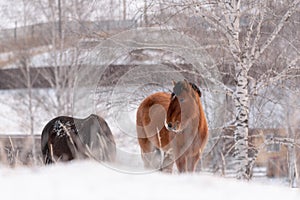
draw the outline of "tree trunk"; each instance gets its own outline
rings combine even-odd
[[[288,173],[290,185],[290,187],[296,188],[297,187],[296,164],[296,153],[294,145],[288,147]]]
[[[290,183],[290,187],[297,187],[297,174],[296,159],[297,161],[295,145],[293,144],[288,146],[288,178]],[[291,108],[287,108],[287,124],[288,138],[294,140],[295,140],[295,132],[292,124],[293,122],[291,121],[293,117],[291,114],[292,113]],[[294,102],[288,102],[288,104],[292,103]]]
[[[126,0],[123,0],[123,20],[126,20],[127,12],[126,6],[127,6]]]
[[[235,105],[236,111],[236,129],[234,134],[235,144],[235,157],[237,177],[239,179],[249,179],[248,158],[248,126],[249,108],[248,85],[247,72],[248,74],[247,68],[240,63],[238,63],[236,69],[236,77],[237,81],[236,86],[236,90],[234,96]]]
[[[32,97],[32,85],[30,75],[30,67],[28,66],[26,66],[27,76],[27,85],[29,100],[29,105],[28,110],[29,108],[30,124],[30,134],[32,138],[32,153],[34,165],[38,164],[37,163],[37,160],[36,147],[34,133],[34,116],[33,112]]]
[[[62,18],[61,13],[62,15],[61,10],[61,0],[58,0],[58,25],[59,39],[62,39]]]
[[[144,17],[142,18],[144,18],[144,22],[145,26],[148,26],[148,9],[147,0],[144,0],[144,8],[143,13]]]

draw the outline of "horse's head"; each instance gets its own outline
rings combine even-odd
[[[180,81],[174,84],[173,92],[172,93],[170,102],[167,113],[167,117],[165,123],[166,128],[170,131],[172,131],[176,133],[181,133],[183,129],[185,129],[190,121],[190,119],[194,119],[197,116],[199,116],[199,110],[198,106],[197,101],[201,95],[201,93],[197,86],[195,84],[187,82],[185,79],[184,81]]]

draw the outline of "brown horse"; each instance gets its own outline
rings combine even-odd
[[[208,125],[200,99],[201,93],[197,86],[184,80],[174,83],[173,93],[171,94],[163,92],[159,92],[151,95],[144,100],[140,105],[137,112],[137,129],[138,141],[140,146],[145,167],[158,168],[163,171],[172,172],[173,165],[175,160],[179,172],[194,172],[208,138]]]
[[[93,158],[97,160],[108,161],[114,161],[116,152],[116,147],[114,139],[110,129],[108,125],[104,119],[99,116],[93,114],[84,119],[78,119],[71,117],[63,116],[57,117],[53,119],[44,127],[41,138],[41,145],[44,163],[48,164],[59,161],[67,161],[72,160],[76,158]]]

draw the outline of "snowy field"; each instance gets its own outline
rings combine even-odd
[[[111,200],[116,199],[137,199],[141,200],[146,199],[152,200],[167,199],[196,199],[207,200],[224,199],[233,200],[262,199],[283,200],[295,199],[299,200],[300,196],[300,190],[284,187],[251,182],[249,183],[207,175],[200,174],[172,175],[162,174],[157,172],[137,175],[118,172],[93,161],[78,161],[73,163],[53,165],[45,167],[23,168],[10,169],[3,167],[0,168],[0,177],[1,199],[19,200],[22,199],[47,199],[51,200],[70,199],[76,200],[89,199],[107,199]]]

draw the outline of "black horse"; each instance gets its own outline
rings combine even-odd
[[[48,164],[59,161],[66,161],[83,158],[92,158],[97,160],[113,162],[116,154],[116,147],[114,139],[110,129],[106,121],[101,117],[93,114],[83,119],[78,119],[66,116],[60,116],[53,119],[43,128],[41,139],[41,146],[44,164]]]

